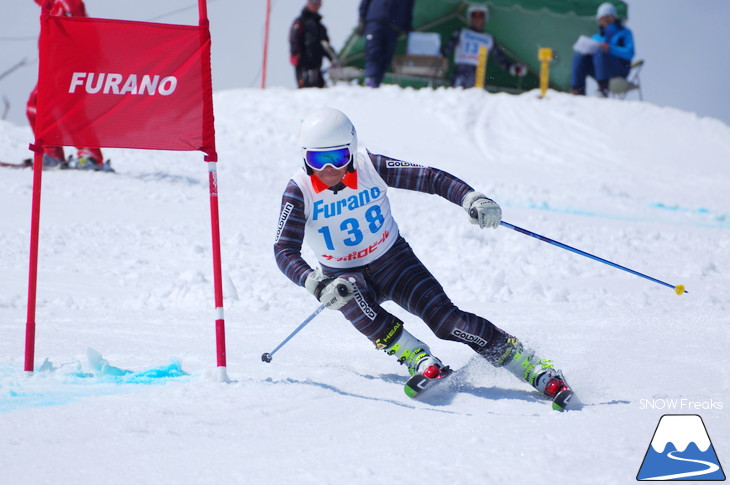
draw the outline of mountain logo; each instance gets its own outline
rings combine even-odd
[[[708,434],[704,423],[699,415],[663,415],[659,421],[636,478],[639,482],[644,480],[657,481],[680,480],[724,481],[726,478]]]

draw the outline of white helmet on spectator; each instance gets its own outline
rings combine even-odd
[[[357,150],[357,135],[355,127],[347,116],[339,110],[331,108],[323,108],[312,113],[303,120],[299,135],[299,145],[302,150],[302,155],[307,173],[311,174],[313,169],[318,170],[323,168],[323,164],[330,164],[337,168],[348,164],[351,170]],[[342,155],[346,152],[343,149],[347,150],[347,163],[342,159],[331,158],[327,159],[323,158],[327,153]]]
[[[608,2],[604,2],[598,7],[596,15],[596,19],[598,20],[603,17],[608,16],[612,16],[618,18],[616,7],[612,3]]]
[[[485,19],[486,23],[489,19],[489,11],[486,5],[482,4],[470,4],[467,10],[467,21],[471,21],[472,14],[476,12],[483,12]]]

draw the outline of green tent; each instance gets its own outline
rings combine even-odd
[[[434,32],[439,34],[442,45],[447,42],[454,31],[466,26],[466,10],[470,4],[483,4],[489,8],[489,20],[486,26],[486,32],[492,34],[505,53],[515,61],[521,61],[528,66],[528,75],[522,78],[515,78],[500,68],[494,60],[490,59],[487,66],[487,90],[517,92],[538,88],[540,64],[536,55],[541,47],[552,47],[554,57],[550,65],[550,88],[565,91],[570,90],[570,72],[573,53],[572,47],[580,34],[590,36],[597,31],[596,13],[598,6],[606,0],[474,0],[469,2],[462,0],[416,0],[413,15],[413,29],[417,32]],[[449,59],[447,71],[435,77],[411,76],[389,72],[383,82],[415,87],[447,85],[453,65],[453,59]],[[364,64],[364,38],[352,32],[339,55],[341,65],[362,69]],[[613,0],[621,18],[627,19],[627,6],[623,1]],[[407,38],[401,35],[396,50],[396,56],[405,54]]]

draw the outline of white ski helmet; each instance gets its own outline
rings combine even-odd
[[[618,17],[616,7],[612,3],[608,2],[604,2],[598,7],[596,15],[596,20],[601,20],[599,19],[605,16],[612,16],[616,18]]]
[[[341,148],[349,148],[351,156],[350,168],[357,151],[357,136],[355,127],[347,116],[339,110],[331,108],[323,108],[312,113],[303,120],[299,135],[299,145],[302,150],[302,157],[305,162],[305,167],[310,174],[310,169],[306,162],[306,152],[311,149],[315,150]]]
[[[485,22],[488,22],[489,18],[489,11],[487,6],[483,4],[470,4],[468,8],[466,13],[467,21],[471,23],[471,18],[473,13],[478,12],[484,12]]]

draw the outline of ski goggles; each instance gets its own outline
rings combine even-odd
[[[352,159],[352,155],[349,147],[338,147],[340,148],[316,150],[318,149],[308,149],[305,151],[304,158],[307,165],[314,170],[321,170],[328,165],[338,169],[347,165]]]

